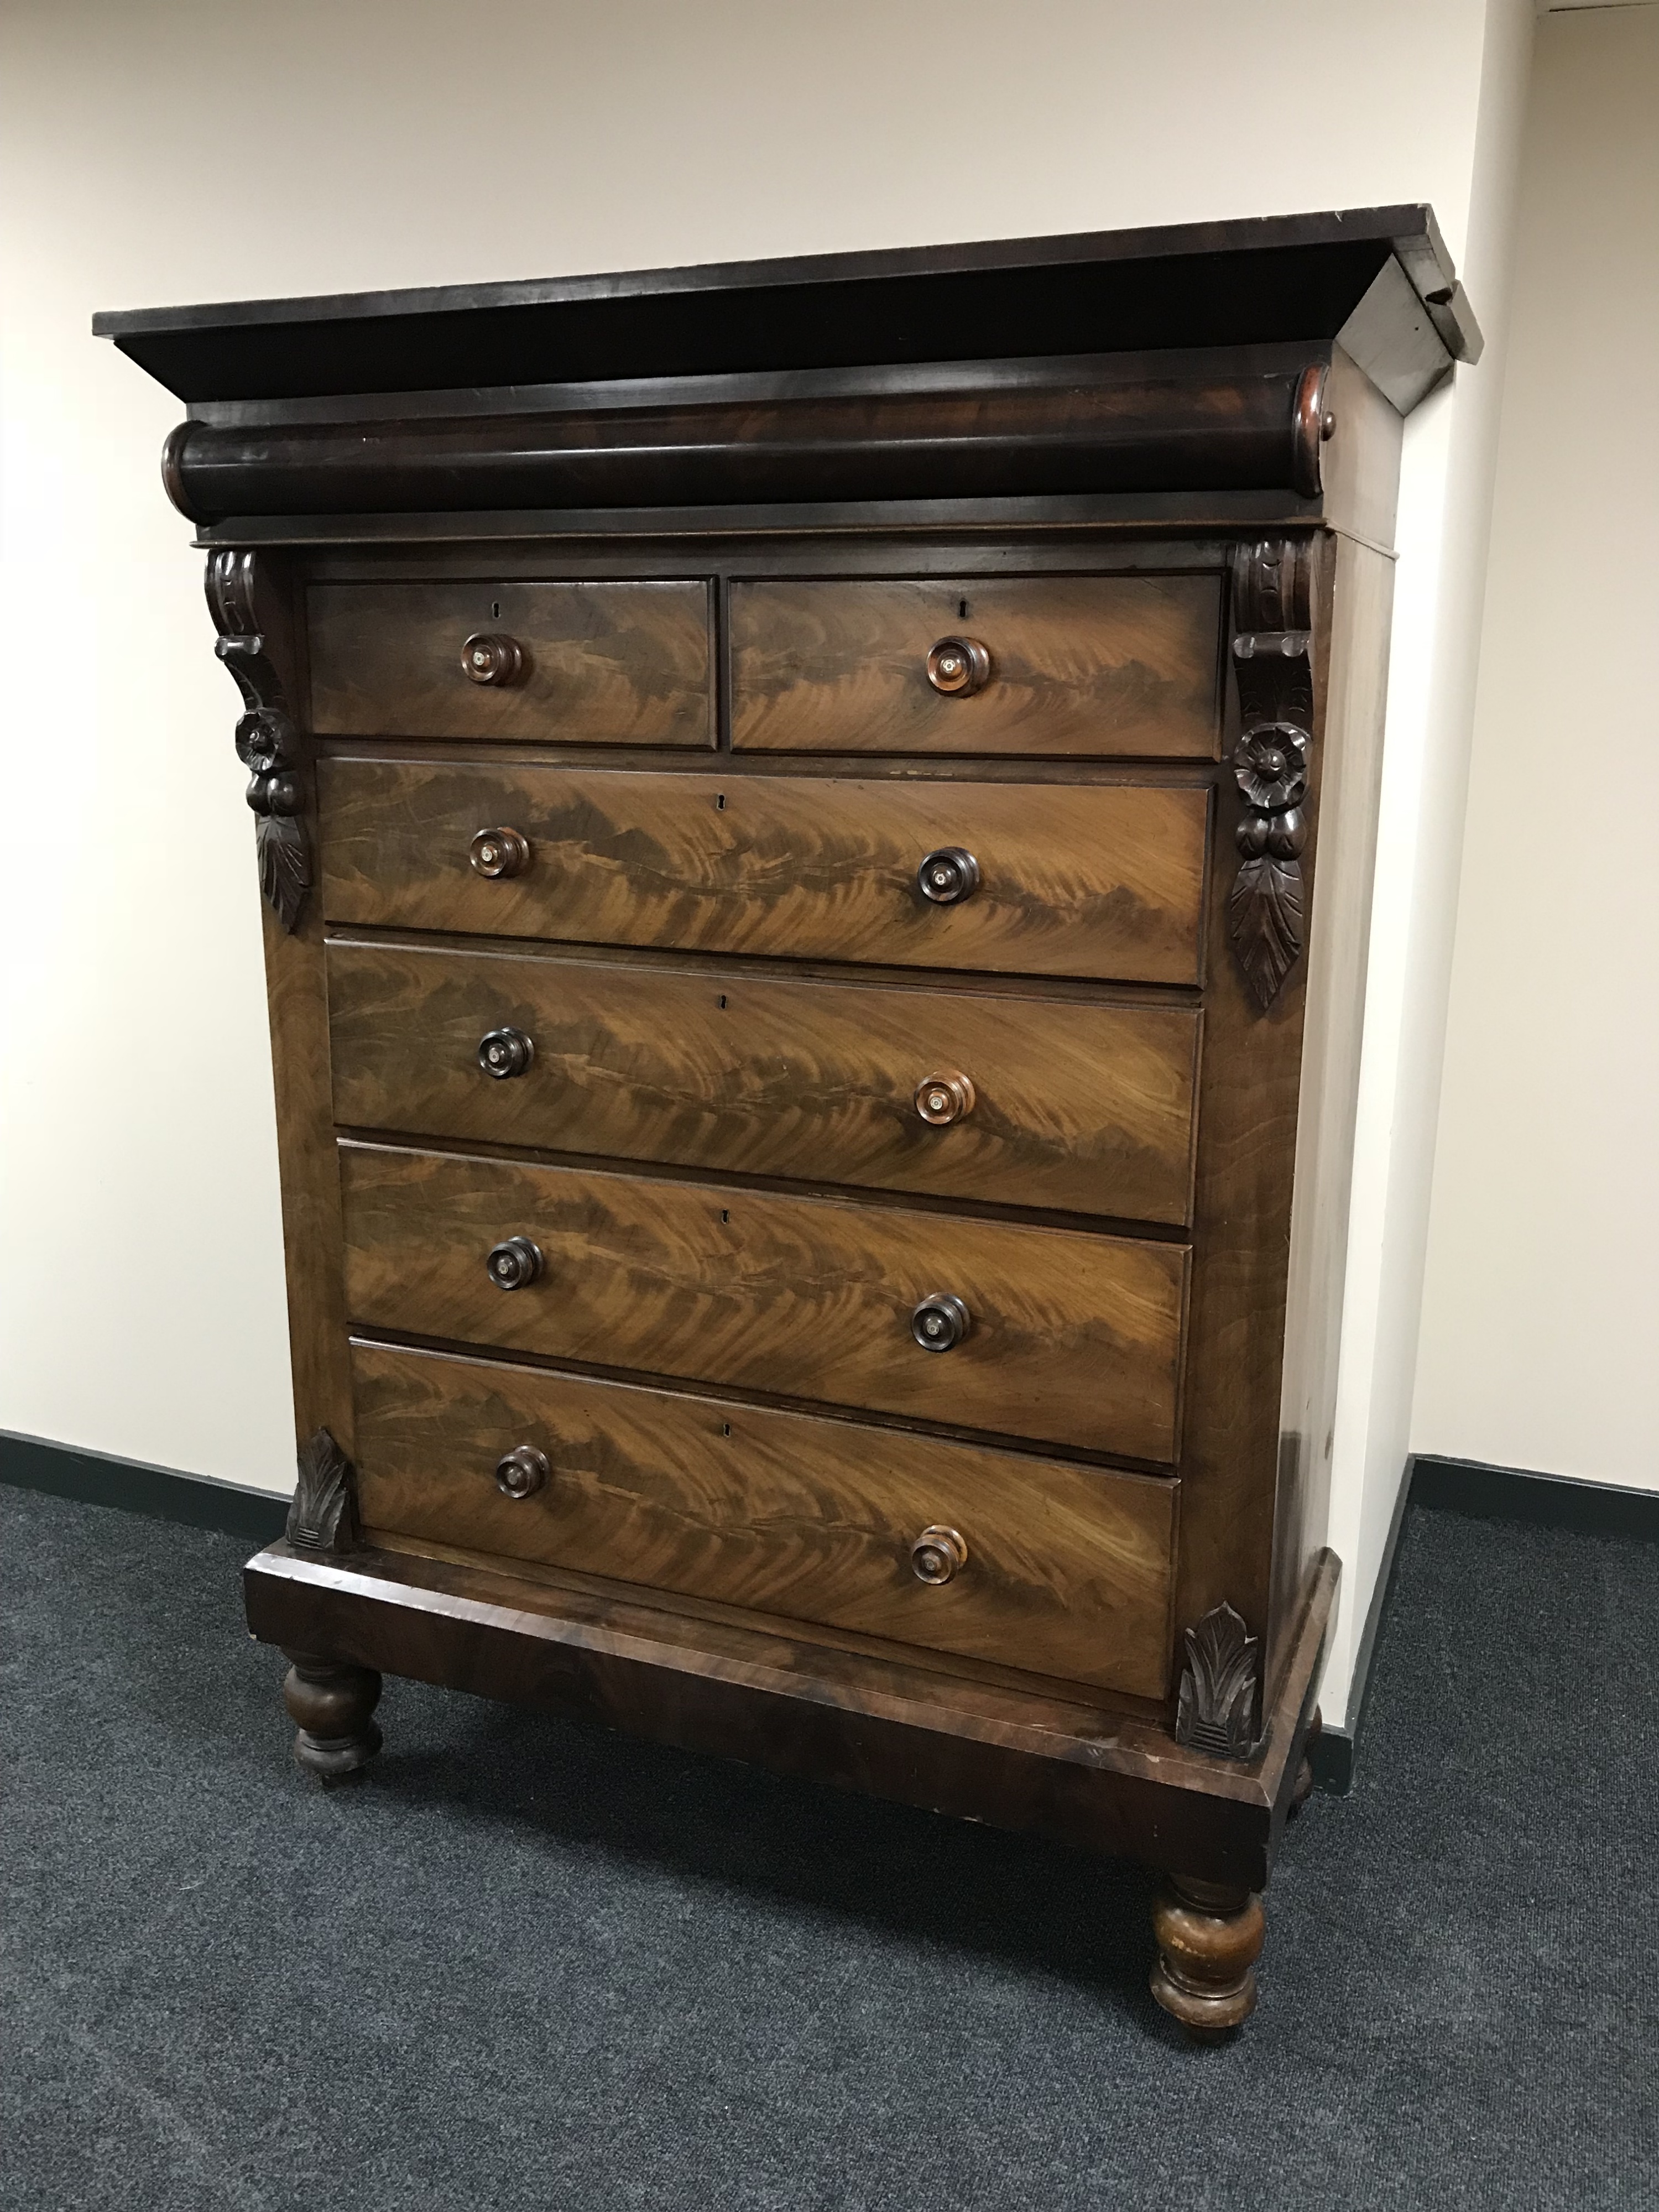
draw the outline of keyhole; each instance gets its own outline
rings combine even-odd
[[[499,601],[492,602],[491,613],[493,619],[499,619],[501,613],[501,605]]]
[[[722,1224],[729,1224],[731,1218],[729,1209],[722,1209],[720,1217]]]
[[[727,998],[726,994],[718,995],[718,1007],[723,1010],[727,1006]]]
[[[968,602],[965,598],[959,600],[958,613],[958,618],[964,621],[968,615]]]
[[[730,1437],[732,1431],[730,1423],[722,1424],[722,1433],[726,1437]]]
[[[725,793],[717,794],[716,803],[717,810],[722,811],[726,808],[726,801]]]

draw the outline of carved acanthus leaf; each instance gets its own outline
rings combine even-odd
[[[215,650],[241,693],[246,709],[234,732],[238,754],[251,772],[246,798],[257,819],[257,848],[262,892],[287,931],[295,928],[313,878],[301,775],[301,751],[281,677],[258,618],[258,570],[253,551],[222,548],[210,556],[206,582],[208,603],[219,634]]]
[[[298,1453],[296,1487],[285,1528],[288,1542],[299,1548],[312,1552],[343,1553],[356,1549],[360,1536],[353,1467],[327,1428],[319,1428]]]
[[[1225,1602],[1212,1611],[1185,1633],[1187,1663],[1180,1682],[1175,1734],[1178,1741],[1214,1756],[1247,1759],[1253,1750],[1259,1670],[1259,1642],[1248,1635],[1243,1619]]]
[[[293,817],[264,813],[257,817],[257,846],[262,894],[287,931],[292,932],[297,924],[311,881],[309,844],[301,824]]]
[[[1304,940],[1304,886],[1299,860],[1266,854],[1243,860],[1229,898],[1230,932],[1243,972],[1258,1002],[1264,1010],[1270,1006],[1303,948]]]
[[[1243,806],[1235,833],[1242,861],[1229,900],[1229,933],[1250,988],[1264,1012],[1270,1007],[1305,945],[1305,893],[1300,858],[1308,831],[1299,805],[1308,788],[1313,716],[1311,550],[1304,542],[1266,541],[1237,549],[1234,573],[1232,656],[1243,722],[1231,762]]]

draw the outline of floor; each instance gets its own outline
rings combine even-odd
[[[1256,2019],[1225,2047],[1190,2048],[1150,2002],[1145,1880],[1050,1848],[398,1683],[382,1702],[387,1749],[368,1781],[323,1792],[290,1765],[276,1655],[247,1642],[238,1616],[239,1541],[124,1513],[1,1489],[7,1598],[6,2131],[0,2199],[7,2212],[604,2212],[688,2206],[703,2212],[1116,2212],[1115,2208],[1588,2212],[1659,2203],[1655,2028],[1659,2027],[1658,1547],[1414,1511],[1408,1516],[1354,1794],[1312,1800],[1279,1863]]]

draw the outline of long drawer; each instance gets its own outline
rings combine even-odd
[[[1200,981],[1208,793],[1149,784],[1089,786],[614,771],[335,757],[319,764],[323,904],[331,921],[562,940],[1193,985]]]
[[[367,1524],[430,1541],[572,1569],[968,1656],[1154,1698],[1167,1689],[1176,1483],[706,1398],[358,1342],[353,1348],[359,1498]],[[934,1534],[919,1555],[924,1571],[951,1571],[944,1582],[919,1579],[915,1549],[928,1530],[953,1534],[962,1556]],[[499,1488],[495,1469],[512,1453],[523,1455],[505,1477],[523,1496]]]
[[[348,1142],[341,1146],[348,1315],[366,1328],[678,1376],[1079,1447],[1162,1465],[1176,1459],[1188,1254],[1181,1244],[959,1218],[919,1209],[734,1190],[684,1182]],[[508,1272],[539,1268],[532,1279],[503,1291],[488,1267],[497,1246],[516,1253]]]
[[[734,584],[731,593],[732,744],[739,750],[1214,758],[1218,740],[1219,584],[1215,575],[1115,575],[971,579],[784,580]]]
[[[714,743],[709,590],[704,580],[629,580],[586,582],[317,585],[307,595],[313,725],[318,733],[707,748]]]
[[[1018,995],[835,983],[720,970],[333,940],[326,952],[335,1115],[343,1125],[1178,1224],[1188,1219],[1199,1013],[1188,1008],[1077,1005]]]

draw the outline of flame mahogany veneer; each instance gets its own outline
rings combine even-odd
[[[96,325],[189,404],[163,457],[168,492],[199,526],[219,656],[234,681],[264,913],[300,1459],[289,1534],[247,1565],[249,1626],[286,1652],[297,1759],[325,1782],[359,1773],[377,1749],[380,1678],[388,1670],[1139,1859],[1163,1872],[1152,1992],[1196,2035],[1224,2033],[1251,2010],[1270,1863],[1299,1797],[1339,1565],[1323,1545],[1403,414],[1480,343],[1428,210],[1394,210],[531,284],[112,314]]]

